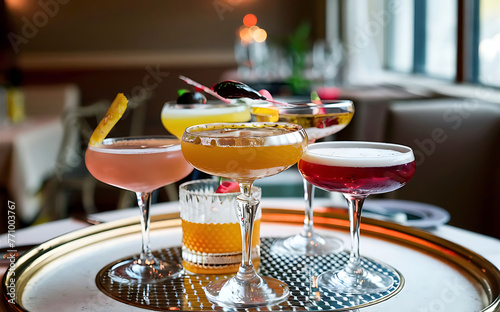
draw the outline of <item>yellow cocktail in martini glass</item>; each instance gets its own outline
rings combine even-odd
[[[251,118],[248,105],[244,103],[237,103],[231,104],[219,102],[211,102],[204,104],[184,104],[166,103],[163,108],[161,114],[161,119],[164,126],[170,133],[181,139],[185,129],[191,126],[199,124],[221,122],[248,122]]]

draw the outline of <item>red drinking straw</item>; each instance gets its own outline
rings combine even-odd
[[[209,88],[191,79],[181,75],[180,74],[179,78],[188,84],[194,86],[215,97],[226,103],[231,103],[231,101],[221,96]]]

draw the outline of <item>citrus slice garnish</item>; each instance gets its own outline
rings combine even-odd
[[[271,106],[266,107],[262,107],[256,106],[258,107],[252,107],[252,114],[257,115],[255,116],[265,117],[265,121],[272,122],[277,122],[279,119],[279,111],[277,107]]]
[[[128,101],[123,93],[118,93],[116,97],[110,106],[106,114],[100,122],[94,131],[89,141],[89,145],[93,146],[97,145],[103,141],[118,121],[123,115],[127,107]]]

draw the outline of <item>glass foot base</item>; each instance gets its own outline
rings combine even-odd
[[[310,237],[301,234],[297,234],[290,237],[275,240],[271,247],[271,253],[278,254],[316,256],[337,253],[343,250],[344,245],[342,240],[334,237],[324,237],[313,233]]]
[[[374,294],[386,291],[393,285],[394,279],[390,276],[364,269],[361,274],[350,273],[343,269],[342,270],[325,272],[318,277],[318,286],[332,292],[348,294]]]
[[[155,258],[154,263],[149,265],[138,263],[138,259],[131,259],[125,260],[114,265],[110,270],[108,274],[111,279],[115,282],[129,284],[127,283],[147,284],[151,284],[178,277],[183,274],[183,269],[181,265],[177,263],[167,263]]]
[[[277,304],[286,300],[289,295],[289,289],[287,284],[276,279],[272,278],[255,275],[256,276],[248,281],[244,281],[236,277],[219,280],[212,282],[204,289],[207,297],[210,301],[226,308],[239,308],[265,306]]]

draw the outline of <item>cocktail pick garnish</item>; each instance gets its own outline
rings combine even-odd
[[[259,100],[264,100],[269,102],[275,104],[283,106],[290,106],[290,104],[285,102],[276,101],[271,96],[270,98],[258,92],[249,86],[241,82],[232,80],[227,80],[216,84],[212,87],[213,91],[226,98],[247,98]]]
[[[275,104],[283,106],[292,106],[294,105],[286,102],[284,102],[268,99],[266,99],[267,101],[272,103]]]
[[[185,93],[190,91],[187,89],[180,89],[176,91],[178,92],[177,93],[179,97],[183,95]]]
[[[207,100],[205,96],[202,92],[198,91],[192,91],[185,89],[182,89],[178,90],[178,97],[176,101],[177,104],[206,104]]]
[[[268,100],[274,100],[271,94],[268,90],[264,89],[262,89],[258,91],[258,93],[265,97]]]
[[[312,91],[311,94],[311,101],[312,103],[321,105],[322,103],[321,99],[316,91]]]
[[[231,103],[231,101],[230,100],[223,97],[215,92],[209,88],[191,79],[181,75],[180,74],[179,78],[188,84],[198,88],[207,93],[217,98],[226,103]]]
[[[230,80],[226,80],[213,85],[211,89],[220,95],[226,98],[231,98],[235,99],[242,98],[246,98],[260,100],[267,100],[267,98],[262,95],[252,88],[244,83],[238,81]]]
[[[309,106],[313,106],[315,105],[311,105],[313,104],[320,105],[324,104],[323,103],[321,99],[316,91],[312,91],[311,94],[311,102],[313,103]],[[325,107],[319,107],[319,113],[322,114],[326,114],[326,110]]]

